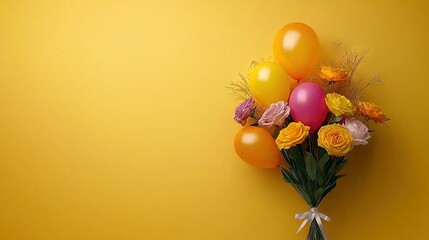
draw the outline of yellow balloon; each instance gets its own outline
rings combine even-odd
[[[274,55],[276,60],[286,71],[292,78],[299,81],[309,76],[315,69],[318,64],[320,55],[320,46],[318,37],[314,30],[306,24],[295,22],[286,25],[280,29],[275,38],[273,46]]]
[[[250,91],[258,104],[261,104],[263,108],[268,108],[271,104],[282,100],[287,102],[290,92],[290,81],[283,69],[278,65],[274,63],[270,62],[262,62],[257,65],[252,71],[250,75],[249,82],[249,87]]]

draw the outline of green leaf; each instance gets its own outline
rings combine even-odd
[[[320,167],[317,171],[316,177],[316,181],[318,185],[318,186],[322,186],[326,185],[326,179],[327,181],[325,173],[320,170]]]
[[[308,182],[306,188],[306,193],[308,193],[310,197],[311,202],[313,203],[315,199],[314,198],[314,191],[315,191],[314,187],[314,183],[312,182]]]
[[[303,156],[300,151],[298,147],[296,146],[289,148],[288,151],[294,160],[298,161],[303,159]]]
[[[302,191],[300,192],[302,196],[308,205],[312,205],[312,201],[310,197],[305,191]]]
[[[347,160],[343,158],[342,157],[341,162],[340,160],[337,166],[336,173],[336,174],[340,172],[341,170],[345,165],[348,161],[349,160]]]
[[[291,184],[296,184],[294,185],[298,184],[298,182],[289,171],[282,167],[281,170],[283,177],[285,181]]]
[[[315,198],[315,199],[319,199],[319,198],[322,194],[324,191],[324,189],[320,187],[321,188],[319,188],[314,192]]]
[[[339,163],[340,160],[341,162],[340,158],[336,157],[334,157],[332,162],[331,163],[327,172],[327,175],[329,179],[333,177],[334,177],[337,172],[337,167]]]
[[[330,158],[328,154],[326,153],[319,159],[318,166],[322,173],[323,171],[324,173],[325,165]]]
[[[307,152],[305,152],[305,160],[306,170],[308,175],[311,180],[315,180],[317,169],[317,165],[316,161],[314,157],[311,153]]]
[[[290,161],[290,157],[287,152],[286,149],[281,149],[283,150],[280,150],[282,156],[285,161],[289,166],[291,165]]]
[[[325,155],[326,153],[327,155],[327,152],[324,148],[320,147],[318,147],[318,159],[322,159],[320,158]],[[317,140],[316,141],[317,143]]]
[[[336,181],[346,176],[345,174],[340,174],[342,175],[338,175],[334,177],[334,181]]]
[[[287,150],[288,153],[291,157],[290,161],[293,161],[296,167],[299,167],[305,169],[305,166],[304,157],[302,153],[299,149],[298,146],[294,146],[296,147],[292,147]]]
[[[328,124],[330,124],[339,123],[342,119],[341,115],[340,117],[334,116],[333,116],[329,122]]]
[[[295,179],[300,179],[300,177],[299,172],[295,171],[291,171],[292,174]]]
[[[336,187],[336,181],[333,182],[326,188],[321,196],[320,200],[319,198],[320,201],[331,191]]]

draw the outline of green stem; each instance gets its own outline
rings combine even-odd
[[[316,220],[313,220],[310,226],[309,233],[307,237],[307,240],[324,240],[323,236],[318,225],[317,224]]]

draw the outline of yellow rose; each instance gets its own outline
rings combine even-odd
[[[353,116],[356,110],[352,103],[345,97],[339,94],[335,93],[328,93],[327,95],[326,93],[325,101],[329,109],[335,116],[339,117],[343,115],[349,116]]]
[[[309,134],[310,127],[309,127],[305,125],[300,122],[292,122],[285,128],[281,130],[276,140],[276,144],[277,144],[279,149],[288,149],[298,144],[302,143]]]
[[[348,76],[347,72],[345,70],[336,68],[333,68],[329,66],[323,66],[322,64],[321,69],[321,70],[319,74],[320,78],[324,80],[324,81],[333,82],[339,82],[347,80]]]
[[[353,149],[353,138],[349,131],[344,126],[337,124],[333,124],[331,125],[327,125],[320,128],[318,134],[318,146],[325,148],[329,155],[338,156],[338,157],[343,156]]]

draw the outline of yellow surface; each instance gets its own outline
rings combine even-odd
[[[428,216],[429,161],[427,156],[429,64],[428,5],[425,1],[329,1],[325,0],[277,1],[133,1],[1,0],[0,5],[0,240],[36,240],[181,239],[186,240],[217,239],[304,239],[307,229],[296,236],[295,231],[300,224],[292,218],[294,213],[309,210],[290,186],[282,182],[279,172],[251,168],[237,158],[233,148],[233,136],[240,126],[233,122],[232,115],[236,103],[224,87],[231,80],[236,80],[238,71],[245,73],[251,60],[270,56],[273,38],[283,24],[294,21],[303,21],[315,29],[323,44],[340,40],[347,46],[370,50],[361,70],[371,73],[381,73],[386,83],[371,90],[368,97],[380,105],[392,120],[389,128],[379,125],[369,146],[355,150],[345,171],[348,175],[319,207],[334,220],[325,226],[332,240],[391,239],[426,239],[429,225]]]

